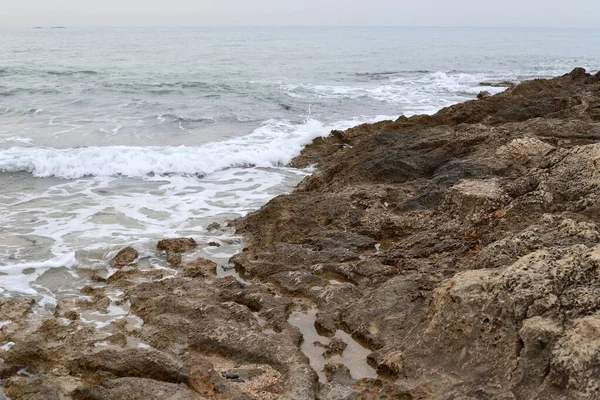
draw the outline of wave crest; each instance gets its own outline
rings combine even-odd
[[[140,178],[151,175],[204,175],[227,168],[245,166],[274,167],[288,164],[301,150],[307,144],[317,137],[328,135],[333,127],[326,127],[317,120],[309,120],[301,125],[272,120],[248,135],[221,142],[212,143],[196,147],[183,146],[175,147],[152,146],[148,147],[136,146],[113,146],[57,149],[53,148],[17,147],[0,150],[0,172],[28,172],[37,177],[54,177],[72,179],[87,176],[122,176],[134,178]]]

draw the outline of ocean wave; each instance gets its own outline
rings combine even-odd
[[[216,119],[212,117],[187,117],[181,116],[174,114],[161,114],[156,117],[161,122],[168,120],[174,123],[215,123]]]
[[[133,89],[137,90],[142,89],[147,90],[162,89],[166,90],[187,89],[192,89],[196,88],[213,90],[217,92],[230,92],[234,89],[226,83],[220,83],[210,84],[206,82],[198,81],[177,81],[175,82],[155,82],[147,83],[137,82],[133,83],[113,82],[109,82],[103,83],[103,86],[111,88],[126,89]]]
[[[301,150],[308,143],[317,137],[328,135],[330,131],[338,126],[325,126],[317,120],[309,120],[303,124],[293,124],[289,122],[272,120],[255,130],[252,134],[222,142],[212,143],[197,147],[121,146],[74,148],[63,149],[26,147],[16,147],[0,150],[0,172],[28,172],[37,177],[54,177],[72,179],[87,176],[121,176],[135,178],[141,178],[152,175],[204,175],[232,167],[256,166],[261,167],[274,167],[288,164]],[[349,127],[353,123],[348,123],[341,127]]]
[[[0,87],[0,96],[5,97],[14,96],[20,94],[58,94],[61,92],[57,89],[51,88],[12,88]]]
[[[99,72],[91,70],[87,70],[69,71],[56,71],[53,70],[45,72],[50,75],[62,76],[79,75],[95,75],[99,74]]]
[[[411,76],[432,73],[432,71],[426,70],[408,70],[404,71],[392,71],[370,72],[361,72],[354,74],[357,76],[365,79],[372,80],[386,80],[401,76]]]
[[[348,85],[283,84],[279,86],[283,93],[294,98],[341,99],[357,100],[370,98],[374,100],[383,101],[391,103],[404,104],[443,97],[456,96],[455,101],[466,100],[477,95],[482,90],[479,83],[485,80],[503,78],[501,76],[479,73],[439,72],[433,72],[409,74],[403,73],[395,74],[391,72],[381,75],[379,79],[372,78],[379,84]],[[505,90],[501,88],[497,91]]]
[[[355,118],[326,125],[317,120],[309,119],[302,124],[298,124],[282,120],[268,120],[251,134],[219,142],[209,143],[202,146],[119,146],[68,148],[62,149],[43,147],[13,147],[0,150],[0,173],[28,172],[37,177],[55,177],[65,179],[74,179],[89,176],[142,178],[155,175],[168,175],[201,176],[234,167],[278,167],[287,165],[300,153],[304,146],[312,142],[315,138],[328,136],[332,130],[339,129],[343,130],[364,123],[368,123],[397,118],[397,116],[380,115],[372,118]]]

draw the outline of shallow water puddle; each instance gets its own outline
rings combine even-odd
[[[374,368],[367,364],[367,357],[372,351],[365,348],[356,341],[347,333],[341,330],[336,331],[334,337],[342,340],[348,345],[341,356],[335,355],[329,358],[324,358],[325,347],[313,344],[317,342],[327,345],[331,342],[331,338],[319,335],[316,330],[315,325],[317,310],[308,310],[308,313],[295,312],[290,315],[288,322],[299,329],[303,336],[304,340],[301,346],[302,352],[309,358],[311,367],[315,370],[319,377],[319,381],[323,383],[327,381],[324,371],[324,366],[329,363],[337,363],[345,365],[349,369],[353,379],[370,378],[377,378],[377,374]]]

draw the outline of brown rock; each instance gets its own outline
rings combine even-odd
[[[71,310],[66,312],[65,311],[64,317],[70,320],[74,320],[72,321],[79,319],[79,313],[73,310]]]
[[[342,355],[347,346],[347,344],[342,340],[338,338],[332,338],[330,342],[326,347],[326,349],[323,355],[326,358],[330,358],[335,355]]]
[[[148,379],[142,378],[133,378],[128,377],[111,380],[102,381],[102,385],[87,387],[81,387],[75,390],[72,394],[73,400],[162,400],[166,399],[189,400],[201,400],[204,398],[199,394],[189,389],[184,384],[176,384]]]
[[[491,93],[487,91],[482,91],[478,93],[477,98],[480,99],[484,99],[490,97],[491,97]]]
[[[190,377],[189,381],[192,388],[199,393],[204,396],[209,396],[214,395],[215,391],[214,385],[212,381],[213,375],[213,371],[208,369],[203,366],[195,366],[197,365],[191,367],[190,373]]]
[[[57,387],[41,377],[16,376],[6,380],[4,384],[4,391],[11,399],[18,400],[59,400],[64,397],[61,396]]]
[[[212,276],[216,275],[217,264],[210,260],[199,258],[194,261],[183,264],[184,276],[194,278],[206,276]]]
[[[206,227],[206,230],[210,231],[219,229],[221,226],[222,225],[216,222],[214,222],[210,224]]]
[[[172,239],[164,239],[158,242],[157,249],[160,250],[170,252],[181,253],[189,251],[195,248],[197,245],[196,241],[192,238],[176,238]]]
[[[171,265],[171,266],[178,267],[180,266],[182,262],[182,258],[181,253],[176,252],[171,250],[168,250],[166,255],[167,263]]]
[[[119,251],[110,264],[114,267],[123,267],[132,263],[139,255],[135,249],[131,247],[126,247]]]

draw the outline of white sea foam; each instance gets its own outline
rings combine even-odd
[[[142,177],[152,174],[171,174],[204,175],[230,167],[239,166],[249,166],[270,167],[287,164],[299,153],[302,147],[317,137],[327,135],[331,129],[315,120],[308,120],[305,124],[295,125],[288,122],[272,120],[249,135],[222,142],[211,143],[198,147],[120,146],[73,148],[62,149],[48,148],[15,147],[0,150],[0,171],[5,172],[27,171],[38,177],[47,177],[51,176],[70,179],[86,176],[111,176]]]
[[[0,272],[7,275],[0,276],[0,293],[7,292],[15,292],[30,295],[36,295],[37,291],[30,286],[30,283],[34,281],[45,272],[53,268],[65,267],[69,268],[78,264],[74,253],[69,253],[58,256],[46,261],[29,262],[0,266]]]
[[[1,346],[0,345],[0,350],[6,351],[10,349],[11,347],[15,345],[15,342],[8,341],[10,342],[7,342]]]
[[[295,84],[281,83],[280,86],[283,92],[294,98],[343,99],[359,100],[365,98],[396,104],[403,113],[411,115],[417,113],[432,113],[443,107],[473,98],[482,90],[487,90],[494,94],[505,90],[505,88],[496,88],[482,87],[480,83],[487,80],[507,79],[506,75],[499,75],[476,73],[467,73],[445,72],[438,71],[430,73],[398,73],[388,74],[373,81],[358,85],[347,85],[300,83]]]

